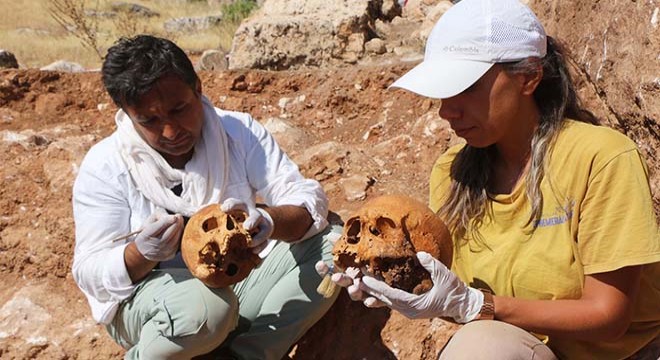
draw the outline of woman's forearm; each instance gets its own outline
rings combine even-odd
[[[498,296],[494,297],[496,319],[506,322],[536,333],[559,337],[568,337],[572,339],[589,340],[600,340],[615,339],[621,336],[629,326],[631,317],[632,307],[638,290],[641,266],[622,268],[612,272],[586,277],[583,295],[580,299],[570,300],[529,300]]]

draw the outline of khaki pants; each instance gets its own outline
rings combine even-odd
[[[557,359],[549,348],[529,332],[504,322],[496,321],[475,321],[465,325],[455,333],[441,352],[439,359],[444,360],[464,359],[515,360],[522,359],[545,360],[552,360]],[[627,359],[631,360],[660,360],[660,336],[646,346]]]
[[[321,279],[314,269],[315,262],[322,259],[328,263],[332,261],[330,238],[336,239],[341,227],[332,226],[316,236],[297,244],[278,243],[260,266],[245,279],[231,288],[210,289],[193,277],[187,269],[172,269],[154,270],[136,289],[133,297],[123,302],[107,330],[116,342],[128,350],[126,354],[126,359],[186,359],[209,352],[221,345],[242,359],[281,359],[291,346],[317,321],[325,314],[337,297],[325,299],[315,291]]]
[[[487,360],[556,360],[557,358],[549,348],[536,337],[524,330],[504,322],[489,320],[483,320],[467,323],[453,335],[441,353],[439,359],[444,360]]]

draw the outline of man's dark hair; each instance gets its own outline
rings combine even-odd
[[[190,60],[182,49],[170,40],[146,35],[139,35],[131,38],[120,38],[113,46],[109,48],[102,67],[102,78],[105,88],[116,105],[120,107],[135,105],[141,96],[148,92],[159,79],[166,75],[173,75],[178,77],[195,90],[198,81],[198,77]]]

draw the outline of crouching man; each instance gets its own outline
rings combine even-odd
[[[342,229],[330,227],[326,219],[329,203],[318,181],[303,178],[297,167],[278,146],[271,135],[248,114],[217,109],[202,95],[202,84],[185,52],[169,40],[143,35],[129,39],[121,39],[109,49],[102,67],[102,77],[106,90],[119,109],[115,115],[116,131],[91,148],[82,163],[73,188],[73,207],[76,232],[73,277],[88,300],[95,320],[105,325],[111,337],[127,350],[127,359],[183,359],[207,353],[221,346],[235,357],[245,359],[279,359],[329,308],[336,297],[325,299],[314,291],[321,280],[313,267],[318,260],[331,261],[331,240]],[[252,250],[263,258],[263,263],[244,280],[228,288],[210,289],[192,275],[181,260],[180,243],[185,219],[204,206],[212,203],[221,204],[224,211],[240,209],[249,214],[244,226],[253,234]],[[117,241],[118,237],[138,230],[136,235]],[[257,196],[264,204],[256,205]]]

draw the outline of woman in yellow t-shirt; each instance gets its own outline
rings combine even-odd
[[[435,284],[426,294],[414,295],[391,287],[367,274],[354,279],[345,274],[332,275],[337,284],[348,287],[349,296],[372,308],[385,305],[411,318],[448,317],[465,324],[451,339],[440,354],[440,359],[658,359],[660,351],[660,243],[645,163],[634,143],[614,130],[597,126],[593,115],[581,107],[559,46],[545,31],[531,10],[516,0],[463,0],[448,10],[436,24],[427,41],[424,61],[392,85],[429,97],[442,99],[439,114],[466,143],[450,149],[437,160],[430,179],[430,207],[442,217],[452,232],[455,247],[452,271],[426,253],[417,253],[421,264],[430,272]]]

